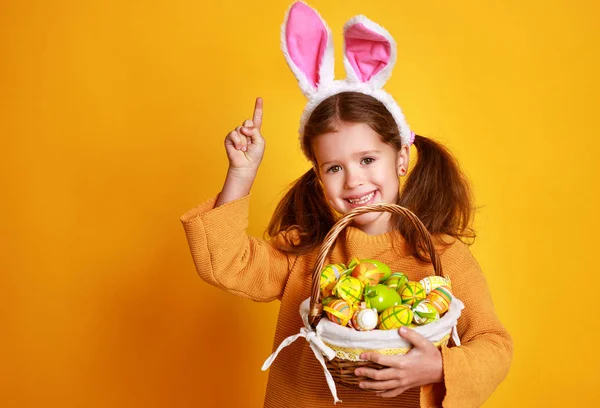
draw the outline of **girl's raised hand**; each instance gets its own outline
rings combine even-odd
[[[372,379],[375,381],[363,381],[359,384],[361,388],[376,390],[378,395],[382,397],[394,397],[411,388],[419,386],[443,381],[443,368],[441,352],[427,339],[411,329],[403,327],[399,330],[400,336],[409,341],[414,347],[405,355],[386,356],[375,352],[362,353],[361,358],[372,361],[387,367],[378,370],[370,368],[359,368],[354,371],[357,376],[364,376]]]
[[[264,155],[265,141],[261,134],[261,130],[263,111],[263,103],[262,98],[258,97],[256,101],[252,120],[245,120],[242,125],[238,127],[227,135],[225,139],[225,147],[228,157],[230,170],[241,172],[256,173]]]

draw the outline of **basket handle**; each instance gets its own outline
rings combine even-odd
[[[315,263],[312,279],[311,298],[309,313],[309,322],[314,329],[322,317],[322,308],[320,286],[320,274],[324,266],[325,260],[333,248],[335,241],[340,232],[356,217],[363,214],[371,212],[388,212],[404,216],[409,219],[414,226],[419,232],[429,253],[436,275],[442,276],[442,267],[439,256],[434,247],[431,235],[424,225],[416,215],[409,210],[396,204],[382,203],[378,203],[358,207],[347,213],[338,220],[327,234],[322,244]]]

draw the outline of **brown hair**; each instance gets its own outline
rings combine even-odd
[[[411,210],[419,217],[432,235],[446,234],[462,240],[475,238],[475,234],[470,226],[473,212],[471,192],[469,182],[461,171],[456,160],[446,148],[431,139],[416,135],[414,142],[418,155],[417,163],[409,174],[400,192],[398,204]],[[296,230],[299,239],[278,244],[281,250],[296,254],[305,253],[319,246],[337,219],[328,203],[315,172],[312,168],[293,183],[278,205],[267,228],[268,236],[274,236],[282,231]],[[370,96],[354,92],[342,92],[326,99],[316,107],[305,126],[302,150],[312,163],[317,164],[311,144],[316,136],[335,131],[341,123],[365,123],[381,136],[382,141],[400,151],[401,145],[399,130],[394,118],[381,102]],[[393,224],[406,240],[412,254],[423,261],[428,259],[416,230],[404,219],[397,216],[392,218]]]

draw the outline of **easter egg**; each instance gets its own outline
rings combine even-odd
[[[331,296],[333,288],[345,269],[343,264],[332,264],[324,267],[321,272],[320,281],[320,287],[323,297]]]
[[[422,285],[418,282],[414,281],[409,281],[400,289],[400,296],[402,300],[402,303],[411,306],[417,301],[420,300],[425,299],[427,295],[426,296],[425,290]]]
[[[384,282],[391,276],[391,272],[390,267],[386,264],[380,261],[372,259],[364,259],[359,262],[362,263],[369,263],[375,265],[375,266],[379,271],[382,275],[380,281],[380,282]]]
[[[391,289],[386,286],[382,284],[377,284],[377,285],[368,287],[365,291],[365,300],[367,307],[376,309],[380,313],[382,312],[391,306],[398,305],[402,303],[400,296],[395,290]]]
[[[393,272],[389,278],[385,281],[385,285],[392,289],[395,289],[396,291],[400,291],[404,285],[408,282],[408,280],[407,276],[400,272]]]
[[[448,287],[441,286],[435,289],[429,294],[427,298],[432,305],[436,308],[440,315],[444,314],[449,308],[452,298],[452,294]]]
[[[343,276],[337,283],[333,288],[333,292],[335,295],[349,303],[351,305],[360,301],[362,298],[364,287],[363,283],[359,280],[351,276]]]
[[[351,276],[352,276],[360,280],[364,285],[368,285],[373,286],[379,283],[382,275],[380,271],[377,266],[371,263],[361,261],[352,271]]]
[[[439,319],[439,312],[429,301],[425,300],[421,301],[412,309],[414,314],[413,319],[416,324],[421,325],[428,324]]]
[[[413,313],[409,306],[405,305],[396,305],[388,308],[383,311],[380,316],[380,320],[378,328],[384,330],[388,330],[400,328],[402,326],[407,326],[411,324],[413,320]]]
[[[352,310],[349,304],[343,300],[339,299],[333,301],[327,306],[323,307],[323,309],[326,313],[327,318],[331,321],[342,326],[346,326],[351,318],[352,316]]]
[[[433,275],[434,276],[429,276],[419,281],[419,282],[424,288],[427,294],[438,287],[445,286],[451,288],[449,279],[441,276]]]
[[[367,331],[372,330],[376,328],[378,323],[378,314],[376,309],[371,309],[364,307],[358,309],[354,314],[351,320],[351,324],[354,329],[361,331]]]

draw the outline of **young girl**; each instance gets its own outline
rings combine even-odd
[[[456,327],[462,344],[458,347],[444,346],[440,349],[411,329],[400,329],[400,335],[414,346],[406,355],[394,356],[366,353],[360,357],[383,365],[381,370],[358,368],[355,374],[371,379],[360,384],[361,389],[338,387],[339,397],[347,407],[476,407],[481,406],[507,374],[512,356],[512,341],[496,316],[486,281],[477,262],[461,239],[474,237],[469,228],[472,206],[468,183],[452,156],[438,142],[411,133],[396,102],[381,88],[389,76],[396,58],[393,40],[387,31],[360,15],[345,25],[345,63],[349,78],[343,81],[333,81],[333,51],[330,32],[318,14],[303,3],[295,3],[287,13],[282,32],[282,44],[286,58],[309,100],[301,121],[301,147],[313,166],[296,181],[277,207],[268,228],[269,241],[247,236],[249,194],[265,151],[265,141],[261,133],[263,101],[257,98],[253,117],[228,134],[224,142],[230,166],[222,191],[214,198],[189,211],[181,218],[196,268],[201,278],[213,285],[255,301],[281,300],[273,348],[303,327],[298,306],[311,294],[311,275],[322,240],[340,215],[360,206],[379,202],[396,203],[413,211],[434,236],[445,274],[451,277],[453,294],[466,305]],[[378,259],[415,282],[434,273],[431,263],[420,248],[418,234],[407,222],[388,213],[371,212],[359,216],[338,237],[327,263],[344,263],[353,257]],[[265,402],[265,407],[323,407],[332,405],[322,368],[305,342],[295,342],[282,350],[270,369]],[[416,165],[408,174],[410,147],[413,142],[419,155]]]

